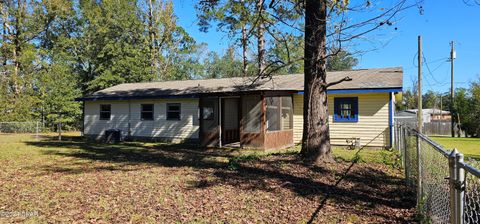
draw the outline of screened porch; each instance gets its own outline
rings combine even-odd
[[[263,149],[278,149],[288,147],[293,145],[293,104],[292,93],[269,91],[271,92],[259,92],[234,96],[230,95],[226,96],[204,96],[200,97],[199,105],[200,131],[200,139],[203,146],[212,147],[233,147]]]

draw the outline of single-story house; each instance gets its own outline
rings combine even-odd
[[[126,137],[133,139],[154,139],[174,141],[196,141],[205,146],[223,147],[233,144],[248,148],[273,149],[288,147],[301,142],[303,129],[304,74],[299,74],[273,76],[271,79],[261,79],[253,83],[251,78],[232,78],[136,83],[120,84],[77,99],[84,102],[83,123],[83,132],[86,137],[100,139],[108,129],[120,129]],[[358,144],[371,147],[384,148],[391,147],[393,134],[392,130],[395,93],[402,92],[403,69],[398,67],[393,68],[365,69],[347,71],[327,72],[327,82],[337,81],[347,76],[352,80],[329,87],[328,94],[330,133],[332,145],[349,146],[354,138]]]

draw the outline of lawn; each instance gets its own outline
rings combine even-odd
[[[447,149],[451,149],[456,148],[468,158],[472,158],[475,159],[480,160],[480,138],[462,138],[442,137],[431,137],[431,139],[438,143]]]
[[[142,143],[134,142],[111,145],[84,142],[78,135],[69,135],[60,143],[51,136],[43,136],[37,140],[27,135],[0,135],[0,222],[55,223],[59,222],[96,223],[304,223],[311,221],[315,223],[408,223],[414,221],[414,195],[403,186],[402,172],[396,167],[396,154],[387,151],[373,150],[364,150],[355,157],[355,151],[335,149],[336,162],[322,167],[310,166],[301,162],[295,150],[282,153],[272,154],[220,149],[200,150],[191,145],[179,145],[160,143]]]

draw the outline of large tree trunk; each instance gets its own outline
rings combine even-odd
[[[247,52],[247,30],[245,25],[243,25],[242,30],[242,62],[243,60],[242,74],[244,77],[247,76],[248,69]]]
[[[155,20],[154,15],[154,6],[152,0],[149,0],[149,9],[148,18],[149,16],[148,26],[150,37],[150,44],[149,48],[150,52],[150,73],[152,77],[151,78],[157,79],[157,81],[161,78],[159,77],[153,77],[155,73],[156,69],[155,70],[156,64],[156,43],[155,45],[156,38],[155,25],[156,25],[154,21]]]
[[[258,20],[257,29],[257,33],[258,63],[258,75],[263,76],[265,71],[265,40],[264,33],[265,31],[264,22],[260,17]],[[257,13],[259,15],[263,14],[264,4],[264,0],[258,0],[256,7]]]
[[[242,62],[243,60],[242,74],[244,77],[247,76],[248,68],[247,49],[248,45],[247,44],[247,28],[245,24],[243,24],[242,27],[241,37],[242,51]],[[245,15],[246,13],[247,12],[243,11],[242,12],[241,18],[242,22],[245,22],[247,16]],[[242,7],[244,7],[244,2],[243,0],[239,1],[242,3]]]
[[[19,98],[20,94],[20,90],[19,83],[21,68],[21,63],[19,58],[22,52],[22,47],[21,45],[23,40],[21,40],[22,36],[23,20],[25,17],[24,11],[25,7],[23,1],[17,1],[17,11],[15,15],[15,32],[13,36],[13,45],[12,57],[14,68],[12,80],[13,84],[14,98]]]
[[[2,61],[3,69],[6,70],[7,60],[7,29],[8,24],[7,23],[8,17],[7,12],[8,14],[7,8],[4,2],[2,1],[0,1],[0,8],[2,16],[2,25],[3,29],[2,36],[2,43],[3,41],[2,48]]]
[[[326,0],[306,0],[305,23],[305,38],[304,65],[305,69],[304,98],[304,125],[301,155],[308,161],[316,164],[333,161],[331,153],[328,118],[326,69]]]

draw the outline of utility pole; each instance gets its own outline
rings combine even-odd
[[[420,34],[418,37],[418,92],[418,108],[417,112],[418,126],[418,132],[421,133],[422,133],[423,121],[422,114],[423,116],[422,105],[422,40]]]
[[[454,118],[453,113],[455,108],[454,103],[454,61],[456,57],[456,55],[454,47],[454,41],[451,41],[450,45],[451,45],[450,59],[451,65],[451,79],[450,98],[450,102],[451,100],[450,106],[451,124],[451,136],[454,137],[455,137],[454,128]]]
[[[444,115],[443,117],[443,111],[442,113],[443,109],[443,104],[442,99],[443,101],[443,96],[444,95],[440,94],[440,111],[441,115],[440,113],[442,121],[443,119]]]

